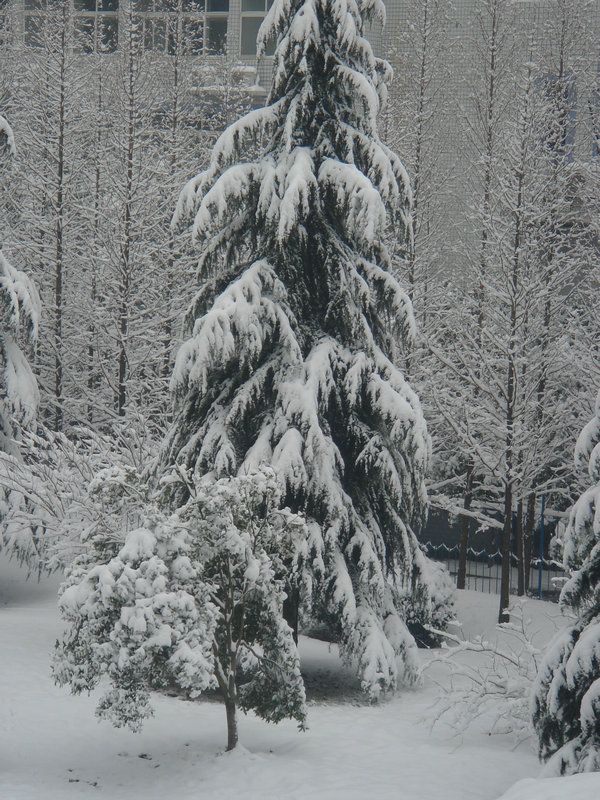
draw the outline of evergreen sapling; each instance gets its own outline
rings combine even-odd
[[[576,446],[576,462],[588,465],[589,476],[596,483],[582,494],[571,510],[568,525],[564,535],[564,564],[572,573],[561,593],[561,607],[575,614],[575,621],[557,634],[548,647],[537,676],[532,695],[533,723],[539,739],[539,755],[546,762],[545,775],[568,774],[600,770],[600,396],[599,392],[594,417],[583,429]]]
[[[109,688],[99,701],[96,715],[137,731],[152,712],[149,692],[170,689],[195,698],[208,688],[219,688],[226,706],[229,750],[238,742],[237,709],[251,710],[272,723],[291,716],[303,729],[306,715],[304,689],[293,632],[281,617],[283,598],[282,559],[295,564],[305,538],[303,519],[280,508],[280,489],[272,469],[218,481],[181,474],[172,480],[184,480],[189,493],[188,503],[170,516],[151,506],[141,526],[125,534],[103,525],[88,533],[86,551],[68,568],[66,580],[61,588],[60,611],[69,625],[62,642],[57,642],[54,663],[55,681],[77,693],[94,690],[103,675],[109,679]],[[92,491],[116,524],[124,506],[131,506],[141,483],[131,471],[111,467],[97,475]]]

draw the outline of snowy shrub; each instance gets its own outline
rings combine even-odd
[[[154,444],[144,431],[145,426],[138,420],[129,420],[120,426],[115,425],[111,436],[102,435],[85,428],[74,429],[71,437],[38,426],[38,433],[22,431],[18,452],[0,454],[0,491],[3,497],[0,513],[2,517],[3,545],[5,550],[34,571],[61,569],[86,547],[88,537],[98,528],[107,527],[115,538],[119,529],[121,543],[126,531],[137,525],[142,508],[147,499],[145,486],[136,478],[138,471],[152,456]]]
[[[426,557],[423,552],[415,553],[415,569],[410,590],[406,592],[401,600],[405,621],[410,632],[420,647],[437,647],[444,639],[444,632],[454,619],[454,601],[455,585],[445,566]]]
[[[492,642],[480,636],[467,641],[454,634],[444,633],[445,642],[442,652],[425,664],[424,671],[432,671],[441,664],[451,678],[440,683],[442,691],[435,709],[433,722],[446,721],[456,732],[463,732],[478,719],[485,718],[489,734],[511,734],[518,743],[533,735],[530,710],[530,694],[542,652],[534,645],[531,624],[526,612],[526,601],[521,600],[509,607],[512,622],[497,624],[498,637]]]
[[[576,621],[558,634],[547,649],[535,683],[532,706],[533,721],[539,740],[539,757],[548,762],[543,773],[547,775],[600,771],[600,392],[596,402],[595,416],[582,432],[576,445],[576,461],[588,463],[588,472],[595,485],[583,493],[571,510],[567,527],[563,535],[565,566],[572,572],[561,593],[560,606],[576,615]]]
[[[109,677],[111,688],[100,700],[96,713],[118,726],[127,725],[133,730],[139,730],[143,721],[150,713],[149,690],[164,688],[173,683],[187,690],[193,697],[213,683],[211,643],[215,622],[215,612],[209,601],[207,588],[200,578],[201,566],[189,559],[189,533],[175,529],[165,520],[148,520],[146,526],[130,532],[115,556],[105,563],[94,563],[95,551],[78,559],[69,567],[66,580],[61,589],[59,606],[62,616],[71,626],[63,642],[57,645],[54,663],[54,674],[58,684],[69,684],[74,693],[94,689],[103,673]]]
[[[62,643],[57,643],[54,672],[57,683],[68,684],[75,693],[94,688],[103,674],[108,677],[111,687],[99,702],[96,714],[137,731],[150,712],[149,691],[174,687],[193,698],[208,688],[218,687],[226,704],[229,750],[238,743],[236,709],[253,710],[267,721],[276,722],[291,716],[303,727],[305,719],[305,698],[297,650],[291,629],[283,619],[285,564],[297,562],[305,535],[303,519],[279,507],[280,490],[272,469],[217,481],[179,475],[187,484],[191,499],[177,512],[167,516],[154,507],[137,530],[129,532],[118,545],[106,530],[96,531],[89,538],[90,550],[72,563],[61,590],[60,611],[70,626]],[[111,478],[105,474],[98,479],[97,491],[112,492]]]

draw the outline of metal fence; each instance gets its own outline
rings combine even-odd
[[[500,594],[502,555],[500,551],[490,552],[483,550],[476,551],[472,548],[468,548],[466,588],[487,593]],[[527,594],[549,600],[558,600],[559,594],[565,579],[565,573],[560,564],[553,560],[535,558],[530,561],[530,578]],[[458,545],[450,546],[444,543],[434,544],[429,541],[424,546],[429,557],[435,560],[445,563],[451,576],[456,580],[458,572],[458,560],[459,550]],[[510,592],[516,595],[518,582],[517,557],[511,553]]]

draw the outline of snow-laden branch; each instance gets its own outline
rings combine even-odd
[[[4,147],[4,148],[10,156],[14,156],[16,153],[16,148],[14,135],[11,127],[5,118],[0,114],[0,146]]]

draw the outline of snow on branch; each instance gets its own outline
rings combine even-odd
[[[600,485],[597,484],[582,493],[570,510],[568,523],[563,536],[563,560],[566,566],[573,570],[578,570],[586,558],[590,558],[594,549],[600,554],[597,543],[600,539]],[[567,584],[562,592],[565,598],[569,597],[570,591]],[[576,572],[571,581],[579,580]]]
[[[1,321],[3,330],[9,329],[16,338],[24,333],[28,341],[34,341],[37,337],[41,307],[41,302],[35,285],[25,273],[12,267],[0,250],[0,307]]]
[[[267,42],[272,39],[276,39],[285,31],[286,35],[279,40],[276,55],[280,61],[292,57],[298,61],[307,54],[310,45],[320,40],[320,29],[316,6],[320,0],[306,0],[299,7],[292,16],[293,0],[278,0],[273,3],[259,29],[257,41],[257,54],[259,58],[264,54]]]
[[[4,148],[10,156],[15,156],[16,150],[14,135],[10,125],[4,117],[0,114],[0,147]]]
[[[265,261],[257,261],[250,267],[218,297],[210,311],[196,321],[192,337],[182,345],[178,353],[171,381],[171,390],[176,393],[184,392],[191,384],[201,393],[208,391],[211,374],[216,370],[223,370],[229,362],[254,367],[267,341],[276,337],[283,347],[291,364],[301,359],[300,350],[288,317],[282,307],[286,297],[285,287],[277,278],[271,266]],[[243,338],[244,348],[239,347]]]
[[[254,164],[239,164],[230,167],[221,175],[204,196],[201,201],[196,214],[193,227],[193,239],[200,242],[209,238],[214,231],[218,231],[228,220],[234,207],[241,208],[246,206],[250,212],[248,200],[250,194],[261,178],[265,166]]]
[[[368,178],[354,166],[332,159],[325,159],[320,166],[318,176],[319,184],[326,189],[331,189],[336,203],[336,216],[341,211],[346,232],[355,240],[371,246],[380,240],[386,224],[386,211],[380,194]]]
[[[267,225],[275,225],[278,240],[282,245],[294,231],[298,231],[301,237],[307,219],[318,195],[318,186],[314,171],[313,153],[309,148],[296,147],[282,157],[276,165],[265,158],[257,209]]]
[[[270,136],[278,119],[279,102],[251,111],[228,127],[219,137],[213,149],[209,168],[190,179],[180,193],[171,224],[174,229],[184,225],[194,218],[203,199],[207,187],[212,186],[216,178],[239,160],[247,157],[249,151],[265,136]]]
[[[283,185],[283,193],[280,204],[278,228],[280,241],[284,241],[289,235],[292,230],[298,227],[310,212],[311,201],[316,194],[317,182],[314,173],[314,165],[311,151],[307,148],[296,148],[290,155],[286,166]]]
[[[3,363],[1,384],[4,401],[0,410],[0,428],[2,432],[1,450],[12,452],[14,448],[10,440],[18,436],[17,427],[23,425],[28,426],[34,421],[39,401],[39,392],[34,374],[20,345],[31,345],[36,340],[41,310],[39,297],[36,287],[26,274],[12,267],[0,250],[0,349]]]
[[[575,462],[577,466],[583,467],[587,466],[590,477],[594,480],[600,480],[600,391],[597,396],[595,404],[594,415],[590,421],[584,426],[577,440],[575,448]]]
[[[532,621],[527,615],[527,601],[521,600],[510,607],[511,623],[497,625],[498,636],[492,641],[479,636],[467,640],[457,635],[437,631],[447,642],[443,649],[422,666],[422,675],[434,675],[441,665],[449,675],[438,681],[440,696],[431,717],[432,726],[446,721],[456,735],[462,734],[477,720],[482,719],[489,734],[510,734],[517,744],[532,737],[533,733],[530,709],[530,692],[537,674],[542,651],[534,644],[535,632],[532,628]]]
[[[380,99],[375,83],[364,74],[343,63],[339,63],[335,66],[336,78],[345,89],[351,98],[355,114],[359,117],[365,116],[365,126],[373,135],[376,130],[376,120],[380,110]]]
[[[378,699],[382,693],[401,682],[408,676],[416,681],[418,659],[416,646],[413,638],[398,615],[393,614],[382,622],[380,616],[367,606],[362,604],[357,607],[356,620],[352,630],[351,650],[359,654],[360,671],[363,690],[367,691],[373,699]],[[397,658],[401,651],[402,659]]]
[[[343,122],[341,126],[344,133],[344,142],[346,149],[347,160],[351,163],[368,165],[368,177],[377,188],[385,203],[396,203],[400,196],[400,185],[402,189],[402,196],[411,199],[411,193],[407,183],[398,180],[398,173],[395,169],[389,152],[381,142],[350,125]]]

